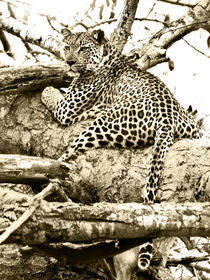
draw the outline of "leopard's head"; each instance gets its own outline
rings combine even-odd
[[[102,30],[98,30],[91,32],[83,32],[71,33],[71,31],[67,29],[62,29],[61,32],[63,34],[64,38],[65,45],[64,50],[64,56],[66,61],[69,65],[71,71],[78,72],[97,71],[103,58],[103,46],[106,41],[104,37],[104,33]]]

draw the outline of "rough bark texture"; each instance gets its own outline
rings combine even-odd
[[[175,231],[177,236],[210,236],[209,216],[210,204],[206,203],[164,204],[155,204],[150,206],[138,204],[120,204],[100,203],[89,206],[84,206],[73,203],[50,203],[43,200],[38,200],[28,195],[22,194],[18,194],[13,191],[0,189],[0,207],[1,211],[0,220],[0,232],[3,232],[5,228],[17,221],[20,216],[33,209],[33,214],[21,227],[16,227],[16,231],[8,237],[7,242],[15,242],[32,246],[32,249],[28,248],[19,248],[19,252],[23,259],[36,252],[42,255],[53,257],[65,264],[92,263],[99,259],[112,256],[139,244],[146,241],[145,237],[173,236]],[[162,275],[161,279],[169,279],[167,270],[159,270],[159,275]],[[109,241],[100,241],[102,238]],[[50,193],[44,191],[43,195]],[[13,256],[17,254],[17,252],[13,252]],[[1,276],[5,273],[3,269]],[[135,247],[136,253],[139,251]],[[95,240],[94,244],[91,240]]]
[[[82,205],[75,203],[65,203],[49,202],[41,200],[38,208],[28,221],[19,228],[6,240],[9,242],[19,242],[26,245],[34,245],[53,242],[84,242],[93,240],[98,241],[102,239],[121,239],[138,238],[159,237],[164,236],[171,237],[175,231],[177,236],[210,236],[210,203],[189,203],[181,204],[165,203],[149,205],[130,203],[126,204],[101,203],[96,203],[92,205]],[[33,198],[27,195],[15,195],[15,191],[1,190],[0,194],[1,208],[1,217],[0,232],[2,233],[5,229],[31,206],[33,207]]]
[[[124,8],[118,20],[117,27],[113,32],[111,35],[110,40],[113,44],[115,44],[118,49],[122,51],[126,43],[128,38],[131,34],[131,30],[132,26],[135,16],[139,1],[140,0],[124,0]]]
[[[100,201],[125,202],[142,201],[142,189],[144,185],[146,173],[147,158],[152,148],[148,148],[143,150],[123,150],[103,149],[91,150],[80,156],[74,161],[70,162],[70,166],[69,180],[66,180],[64,188],[69,195],[78,201],[89,202]],[[57,123],[41,102],[39,93],[28,94],[17,96],[12,104],[6,102],[3,95],[1,105],[7,113],[1,118],[0,129],[0,137],[1,141],[0,150],[1,153],[18,153],[55,158],[59,157],[76,135],[77,135],[91,122],[88,121],[66,128]],[[194,201],[194,194],[196,188],[202,187],[206,192],[201,198],[203,200],[208,200],[210,191],[210,144],[209,140],[204,140],[185,140],[179,141],[173,145],[167,156],[165,163],[161,181],[161,187],[159,193],[161,200],[172,201],[176,202],[189,200]],[[46,258],[40,257],[40,268],[43,272],[43,279],[54,279],[55,275],[49,277],[50,269],[54,268],[62,274],[63,264],[62,265],[54,259],[48,259],[49,271],[46,265]],[[38,256],[36,254],[27,259],[28,269],[24,270],[24,262],[21,256],[18,264],[26,274],[37,260]],[[76,268],[70,265],[68,277],[71,279],[79,279],[75,271]],[[5,278],[6,263],[2,267],[2,278]],[[97,272],[96,267],[90,270],[86,269],[86,275],[93,271]],[[37,267],[35,279],[39,274],[39,270]],[[11,257],[10,247],[6,249],[6,253],[8,249]],[[16,271],[16,266],[13,266],[14,271]],[[18,251],[18,255],[22,254]],[[13,254],[12,258],[16,258]],[[2,258],[1,262],[5,262]],[[89,279],[93,279],[91,275]]]
[[[70,185],[66,181],[67,188],[71,194],[80,195],[79,189],[90,192],[93,200],[104,200],[114,202],[118,202],[141,201],[141,191],[144,185],[146,173],[147,157],[151,151],[151,147],[146,149],[131,150],[103,149],[91,150],[79,156],[76,160],[71,162]],[[41,102],[39,93],[35,94],[27,94],[17,97],[11,106],[2,102],[6,99],[2,98],[0,103],[6,114],[2,117],[0,125],[0,153],[25,154],[53,158],[55,159],[59,157],[73,140],[90,122],[83,122],[67,128],[63,127],[55,121],[50,113]],[[200,140],[185,140],[179,141],[173,145],[166,158],[162,177],[160,195],[162,200],[184,201],[187,199],[192,200],[196,188],[203,187],[208,190],[210,182],[209,178],[210,174],[210,159],[209,140],[202,139]],[[77,190],[74,194],[72,188],[77,186]]]
[[[39,269],[43,270],[44,279],[48,279],[49,275],[48,271],[43,269],[49,266],[52,275],[53,268],[60,270],[64,265],[83,263],[94,263],[99,259],[119,253],[145,241],[145,236],[169,236],[175,234],[181,236],[191,236],[195,235],[204,236],[210,236],[209,215],[209,203],[167,204],[158,204],[149,206],[134,204],[113,204],[101,203],[90,206],[83,206],[73,203],[49,203],[42,200],[34,215],[11,236],[7,241],[31,245],[33,249],[19,247],[12,245],[2,246],[2,252],[0,257],[0,261],[2,269],[0,274],[4,280],[5,275],[10,279],[5,271],[8,254],[17,260],[10,265],[12,272],[17,265],[23,269],[23,260],[25,260],[28,266],[24,275],[24,280],[34,261],[39,260],[40,265],[35,274],[39,274]],[[1,189],[0,193],[1,197],[1,203],[0,232],[2,232],[22,214],[34,207],[33,199],[31,196],[18,194],[12,191]],[[139,239],[102,242],[90,244],[84,244],[60,243],[61,242],[89,241],[105,239],[132,238],[140,238],[144,240]],[[46,258],[39,257],[33,252],[46,256],[50,256],[62,262],[61,266],[55,259],[50,258],[46,265]],[[162,275],[163,279],[169,279],[168,271],[159,270],[159,275]],[[53,243],[48,245],[49,242],[56,242],[57,240],[59,243]],[[18,275],[17,280],[21,274],[20,270]],[[9,252],[12,248],[13,252]]]
[[[16,183],[25,184],[42,184],[47,182],[51,179],[57,178],[58,179],[66,179],[68,170],[68,165],[56,160],[39,158],[40,157],[30,157],[18,155],[6,155],[0,154],[0,183],[11,183],[18,184]]]
[[[14,67],[4,68],[0,70],[0,95],[18,94],[22,94],[24,92],[32,92],[43,89],[48,86],[51,85],[55,87],[67,87],[71,80],[68,75],[69,67],[64,63],[58,63],[56,64],[51,64],[30,66],[20,67]]]

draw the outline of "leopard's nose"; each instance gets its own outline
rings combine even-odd
[[[76,63],[76,61],[67,61],[67,62],[70,67]]]

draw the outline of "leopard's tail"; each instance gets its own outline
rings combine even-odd
[[[153,246],[152,241],[139,246],[138,264],[139,269],[142,271],[146,271],[150,265],[151,260],[153,255]]]

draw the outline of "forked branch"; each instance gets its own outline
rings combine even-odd
[[[39,207],[31,218],[16,231],[15,235],[13,235],[7,240],[15,242],[17,240],[24,244],[41,244],[44,242],[84,242],[94,240],[96,241],[108,239],[144,238],[166,236],[168,237],[173,236],[175,232],[177,236],[210,236],[210,221],[209,217],[210,209],[210,203],[197,203],[175,204],[166,203],[150,205],[146,205],[131,203],[126,204],[96,203],[91,206],[72,203],[52,203],[42,200]],[[34,199],[28,196],[20,194],[16,196],[13,191],[1,190],[0,194],[1,218],[0,232],[4,233],[6,224],[8,228],[12,223],[10,219],[12,213],[16,221],[29,207]]]

